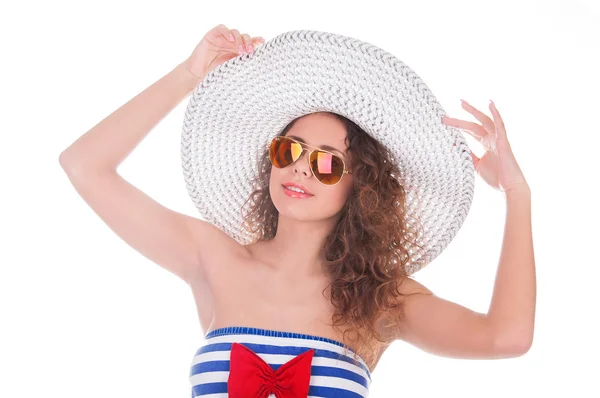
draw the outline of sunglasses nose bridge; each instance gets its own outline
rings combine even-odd
[[[312,176],[314,176],[314,171],[313,173],[311,162],[310,160],[313,150],[303,145],[301,145],[301,151],[300,155],[296,161],[296,162],[301,161],[304,155],[306,154],[307,164],[308,162],[308,168]]]
[[[313,151],[313,150],[309,148],[305,145],[303,143],[299,143],[301,148],[301,150],[300,154],[296,160],[294,161],[296,162],[300,160],[301,160],[305,153],[306,154],[307,154],[308,163],[310,168],[310,157]]]

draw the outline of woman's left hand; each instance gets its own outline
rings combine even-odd
[[[494,188],[504,192],[517,189],[529,191],[529,187],[512,151],[511,147],[507,139],[505,127],[502,119],[492,100],[489,107],[494,120],[461,99],[463,108],[474,116],[481,124],[443,116],[442,120],[444,124],[462,129],[472,136],[484,146],[486,153],[479,159],[471,150],[471,154],[476,172],[482,177],[484,181]]]

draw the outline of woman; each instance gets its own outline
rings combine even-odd
[[[259,238],[244,246],[210,223],[166,209],[120,177],[115,169],[150,130],[218,66],[261,45],[265,40],[218,25],[205,35],[188,59],[83,135],[60,155],[60,162],[80,195],[117,234],[146,257],[185,280],[193,291],[201,325],[207,331],[205,345],[196,352],[190,376],[193,397],[218,393],[236,397],[367,396],[373,370],[391,342],[401,339],[437,355],[468,358],[502,358],[524,354],[531,345],[535,304],[535,279],[530,220],[530,190],[509,146],[503,122],[496,108],[490,104],[491,118],[463,101],[463,108],[474,115],[481,124],[445,117],[444,124],[464,129],[482,144],[487,152],[480,158],[471,153],[476,172],[489,184],[507,197],[507,229],[492,303],[487,314],[478,313],[438,297],[407,274],[405,266],[413,254],[397,243],[410,242],[414,232],[403,216],[404,188],[394,177],[401,172],[383,146],[351,120],[332,112],[315,112],[296,118],[275,137],[262,157],[249,211],[245,214],[245,227]],[[324,167],[338,167],[335,181],[319,174],[314,159],[328,159]]]

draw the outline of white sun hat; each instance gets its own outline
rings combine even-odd
[[[184,178],[189,194],[203,219],[213,224],[244,245],[255,240],[242,227],[242,207],[252,191],[251,180],[258,175],[259,156],[267,150],[271,141],[292,120],[312,112],[333,112],[350,119],[389,150],[401,173],[398,179],[405,189],[407,223],[417,220],[423,228],[423,234],[412,238],[427,251],[416,255],[404,266],[408,275],[412,274],[435,259],[448,245],[458,232],[470,209],[474,194],[474,168],[469,147],[460,131],[441,122],[446,113],[425,83],[414,71],[392,54],[372,44],[342,35],[319,31],[296,30],[280,34],[257,48],[253,53],[240,55],[216,67],[203,79],[192,94],[185,113],[181,141],[181,154]]]

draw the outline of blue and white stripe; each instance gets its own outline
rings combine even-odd
[[[368,367],[363,359],[358,356],[354,359],[354,352],[348,348],[346,352],[341,342],[323,337],[305,334],[239,326],[230,326],[211,331],[205,337],[205,344],[195,353],[191,366],[189,379],[192,386],[191,397],[216,398],[227,397],[227,382],[229,374],[229,363],[231,346],[233,342],[241,343],[252,350],[275,370],[285,363],[309,349],[315,349],[315,354],[312,361],[309,393],[308,397],[367,398],[371,377]]]

